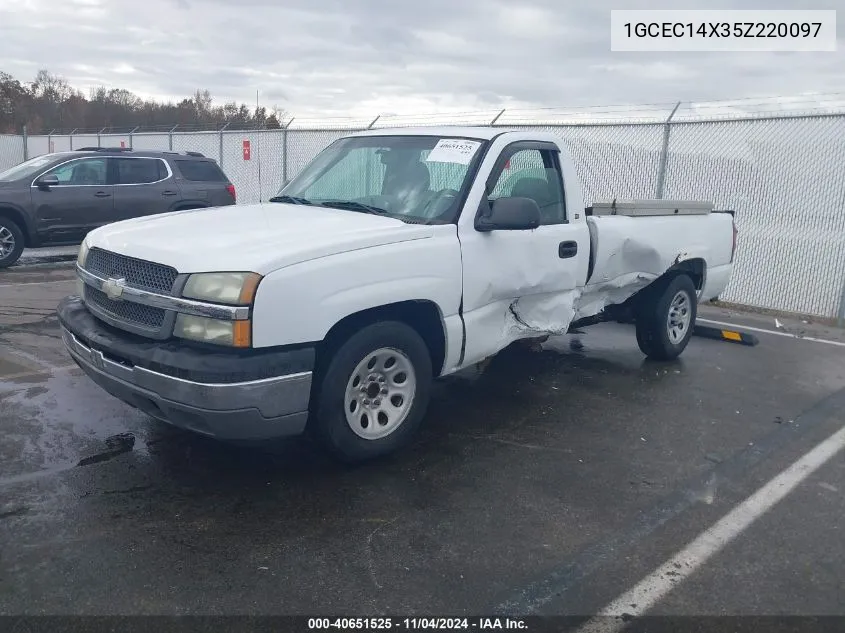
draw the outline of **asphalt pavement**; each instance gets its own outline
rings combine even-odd
[[[694,337],[681,359],[670,363],[647,362],[638,350],[631,327],[609,323],[584,329],[583,334],[551,338],[540,351],[518,347],[503,351],[489,366],[438,381],[421,436],[412,447],[386,459],[353,468],[337,465],[303,439],[250,447],[222,444],[158,423],[101,391],[73,365],[61,346],[54,306],[75,288],[70,263],[36,257],[0,273],[0,615],[19,614],[335,614],[593,614],[630,589],[803,455],[845,426],[845,337],[841,331],[795,320],[770,318],[704,307],[700,318],[754,329],[760,343],[754,347]],[[801,482],[789,494],[661,593],[650,614],[845,614],[844,461],[841,451]]]
[[[79,245],[71,245],[69,246],[48,247],[29,249],[24,249],[16,265],[18,267],[41,267],[56,264],[60,264],[74,258],[77,254],[79,249]]]

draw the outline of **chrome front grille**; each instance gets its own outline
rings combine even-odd
[[[89,283],[85,285],[83,300],[93,315],[113,326],[137,334],[151,338],[161,340],[168,338],[172,332],[175,312],[118,297],[111,298],[102,290]],[[84,269],[95,277],[105,281],[111,279],[122,279],[126,287],[160,295],[173,296],[178,272],[172,267],[127,256],[98,248],[91,248],[86,258]]]
[[[129,301],[115,301],[108,298],[104,292],[86,285],[84,299],[86,304],[95,306],[114,319],[128,323],[137,327],[146,328],[157,332],[163,327],[166,315],[165,310]]]
[[[89,252],[85,264],[86,270],[101,278],[123,278],[129,286],[161,294],[172,295],[173,286],[178,273],[174,268],[160,264],[130,257],[93,247]]]

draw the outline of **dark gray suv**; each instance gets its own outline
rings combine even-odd
[[[215,161],[196,152],[136,151],[120,148],[83,148],[77,151],[41,155],[0,173],[0,269],[16,262],[25,247],[53,246],[79,243],[90,230],[103,225],[130,218],[179,210],[236,204],[236,189]]]

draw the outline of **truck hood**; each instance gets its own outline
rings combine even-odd
[[[274,203],[239,205],[181,211],[121,221],[101,227],[89,233],[87,240],[90,247],[97,247],[132,257],[172,266],[180,273],[227,271],[250,271],[265,275],[274,270],[305,261],[353,250],[430,237],[434,227],[408,224],[396,219],[350,211],[311,206]]]

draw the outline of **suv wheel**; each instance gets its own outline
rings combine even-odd
[[[5,268],[15,263],[19,258],[24,248],[24,233],[16,223],[4,216],[0,216],[0,268]]]

